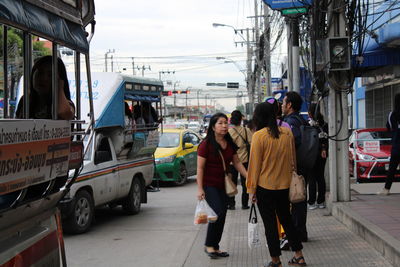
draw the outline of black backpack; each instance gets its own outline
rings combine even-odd
[[[301,123],[300,127],[299,127],[301,135],[301,142],[299,146],[296,150],[297,163],[297,167],[301,169],[309,170],[313,168],[315,164],[319,151],[319,136],[318,129],[312,126],[308,125],[306,121],[299,115],[295,115],[296,119],[300,121]]]

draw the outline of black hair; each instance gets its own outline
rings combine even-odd
[[[267,128],[269,132],[273,138],[279,138],[280,133],[276,120],[276,114],[275,114],[273,105],[267,102],[263,102],[263,103],[258,104],[255,109],[253,116],[253,120],[256,126],[256,130],[260,130],[264,128]]]
[[[400,93],[398,93],[395,95],[394,102],[393,114],[398,122],[399,120],[400,122]]]
[[[322,127],[325,123],[323,115],[321,114],[319,105],[318,105],[315,103],[311,103],[309,106],[309,107],[308,111],[311,116],[311,117],[314,121],[318,122],[319,126],[321,126]]]
[[[222,113],[216,113],[211,117],[207,131],[207,134],[205,140],[206,140],[211,144],[214,149],[215,154],[218,154],[218,151],[222,151],[221,147],[218,143],[215,138],[215,133],[213,128],[217,122],[220,118],[225,118],[228,122],[228,119],[226,115]],[[236,152],[238,148],[236,144],[234,143],[232,138],[228,132],[224,137],[224,138],[231,147],[232,147]]]
[[[231,124],[236,125],[234,126],[239,126],[241,124],[243,116],[241,112],[238,110],[234,110],[231,114],[231,118],[230,120]]]
[[[127,116],[132,119],[133,117],[133,115],[131,111],[128,103],[126,102],[124,102],[125,114]]]
[[[286,93],[286,103],[291,103],[291,106],[295,112],[296,112],[300,111],[303,101],[301,97],[297,92],[291,91]]]
[[[37,91],[33,89],[33,79],[34,73],[40,69],[44,65],[48,65],[52,66],[52,62],[53,58],[52,56],[45,56],[36,60],[33,66],[31,71],[30,82],[30,88],[31,88],[30,92],[29,103],[29,115],[32,119],[38,104],[41,97]],[[63,82],[64,86],[63,90],[66,97],[70,102],[71,100],[68,78],[67,75],[66,68],[61,58],[57,58],[58,66],[58,76]],[[17,117],[22,118],[23,116],[22,111],[23,113],[23,99],[22,97],[18,105],[16,113]],[[51,105],[52,101],[52,93],[51,91],[47,98],[47,102],[51,104],[46,108],[48,108],[47,113],[49,115],[48,119],[52,117]]]

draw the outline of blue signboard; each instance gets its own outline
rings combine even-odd
[[[267,4],[271,9],[275,10],[279,10],[292,8],[297,7],[306,7],[312,5],[312,0],[268,0],[263,0],[265,4]]]

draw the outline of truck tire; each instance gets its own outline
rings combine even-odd
[[[142,196],[143,188],[142,189],[142,184],[139,179],[139,178],[135,177],[132,182],[131,187],[129,193],[127,197],[124,201],[122,205],[123,209],[127,214],[132,215],[138,214],[140,212]]]
[[[79,234],[87,232],[92,222],[94,214],[94,208],[93,199],[90,193],[85,190],[79,190],[76,194],[72,203],[73,207],[72,208],[72,213],[65,222],[65,226],[64,228],[66,233]]]
[[[180,186],[184,185],[187,181],[188,173],[186,167],[184,163],[180,163],[179,173],[179,177],[177,181],[174,181],[174,183],[176,186]]]

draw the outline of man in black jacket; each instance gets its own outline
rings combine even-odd
[[[298,93],[292,91],[288,92],[283,100],[282,108],[282,112],[284,115],[284,121],[288,123],[291,127],[295,140],[295,146],[297,150],[301,144],[301,136],[300,125],[306,125],[307,121],[301,116],[299,112],[303,101],[301,97]],[[299,203],[292,204],[292,219],[295,226],[298,231],[300,237],[302,242],[308,242],[308,235],[306,226],[307,210],[307,200]],[[308,170],[303,166],[299,166],[297,159],[297,173],[303,176],[307,183]]]

